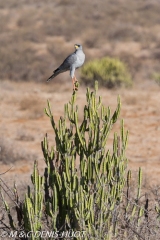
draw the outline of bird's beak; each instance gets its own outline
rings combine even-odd
[[[78,45],[75,44],[75,49],[78,49],[79,48]]]

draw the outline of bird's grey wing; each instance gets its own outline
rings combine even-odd
[[[48,78],[47,82],[49,81],[61,73],[69,70],[73,71],[73,66],[76,61],[77,61],[77,57],[75,53],[72,53],[72,54],[68,56],[58,68],[54,70],[52,75]]]
[[[73,53],[67,57],[60,66],[59,68],[60,70],[65,71],[69,70],[72,66],[77,60],[77,57],[75,53]]]

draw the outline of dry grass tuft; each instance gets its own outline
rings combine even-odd
[[[17,149],[13,146],[15,146],[15,141],[14,143],[10,141],[3,138],[0,138],[0,162],[6,164],[15,163],[16,161],[25,160],[32,160],[32,161],[36,159],[36,155],[32,154],[27,152],[22,149]]]
[[[31,94],[30,96],[27,96],[22,99],[19,104],[20,105],[19,108],[21,111],[27,111],[27,118],[36,119],[42,117],[44,115],[44,111],[43,111],[45,104],[42,99],[38,98],[38,97]]]

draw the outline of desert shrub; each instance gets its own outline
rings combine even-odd
[[[160,86],[160,73],[154,73],[152,76],[152,77],[159,86]]]
[[[131,170],[127,171],[127,158],[125,153],[127,144],[128,133],[124,128],[124,122],[121,123],[120,133],[114,133],[113,142],[113,151],[107,150],[107,141],[114,124],[117,122],[120,112],[121,105],[120,98],[118,98],[117,107],[115,111],[111,114],[110,108],[103,105],[101,97],[97,97],[97,85],[94,92],[87,89],[86,97],[87,101],[84,107],[84,115],[81,124],[79,120],[78,106],[76,106],[76,93],[73,94],[69,103],[64,106],[64,116],[59,119],[56,125],[49,101],[45,112],[51,122],[55,138],[55,146],[49,146],[47,134],[42,142],[42,149],[46,166],[44,170],[44,176],[40,176],[38,168],[38,162],[35,161],[33,172],[31,176],[33,187],[28,186],[28,192],[25,194],[24,201],[20,201],[18,192],[15,185],[11,198],[16,205],[15,210],[17,214],[17,221],[11,210],[13,210],[5,200],[2,190],[8,195],[10,191],[1,183],[1,197],[8,219],[8,223],[4,222],[4,216],[0,219],[1,229],[7,231],[11,229],[17,232],[17,238],[23,231],[23,239],[44,239],[39,234],[37,238],[34,233],[48,230],[50,235],[50,239],[54,239],[61,236],[64,239],[68,239],[74,236],[74,239],[102,239],[107,240],[112,239],[116,240],[139,239],[156,239],[155,237],[158,232],[160,209],[157,198],[155,210],[152,211],[155,217],[152,226],[149,222],[151,211],[148,205],[148,196],[142,201],[141,197],[142,175],[142,169],[138,170],[138,181],[133,187]],[[151,225],[153,231],[148,231]]]
[[[126,86],[131,86],[132,83],[130,74],[129,73],[125,64],[122,62],[120,60],[108,57],[105,57],[101,59],[96,59],[87,63],[82,67],[81,74],[82,80],[85,84],[93,86],[94,82],[94,80],[98,80],[101,86],[104,86],[110,88],[118,87],[123,85]]]
[[[34,154],[32,154],[23,150],[19,149],[19,151],[17,151],[15,150],[13,142],[4,138],[0,137],[0,162],[6,164],[14,163],[19,160],[31,160],[33,161],[36,157],[36,155]]]

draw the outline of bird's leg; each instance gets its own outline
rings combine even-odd
[[[78,90],[78,79],[77,81],[76,76],[74,76],[75,78],[75,83],[74,81],[75,89],[76,90]]]
[[[74,74],[74,77],[72,79],[73,91],[77,91],[78,89],[78,84],[75,84],[79,82],[78,81],[75,76]]]
[[[75,77],[75,82],[78,82],[77,78],[76,80],[76,75]]]

